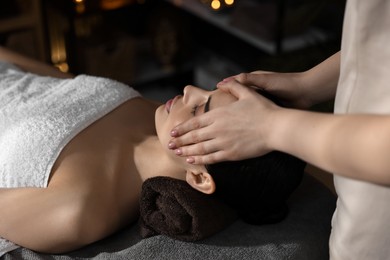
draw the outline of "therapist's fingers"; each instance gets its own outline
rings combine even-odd
[[[213,123],[213,119],[209,116],[209,113],[207,113],[196,117],[194,117],[178,125],[171,130],[170,135],[173,137],[178,137],[183,135],[191,131],[202,128],[208,126]],[[195,133],[193,137],[198,137]]]
[[[187,162],[193,164],[207,164],[216,163],[224,161],[234,161],[243,159],[248,157],[247,155],[240,152],[239,145],[237,142],[233,143],[230,142],[230,145],[227,146],[225,140],[221,140],[217,138],[185,146],[179,148],[174,150],[175,154],[180,156],[185,157]]]
[[[211,154],[202,155],[190,156],[186,158],[186,162],[190,164],[199,165],[208,165],[217,163],[223,161],[225,161],[224,156],[222,151],[217,151],[219,152],[209,153]]]
[[[176,149],[180,147],[192,145],[192,144],[206,141],[210,139],[209,134],[208,132],[203,131],[203,129],[196,129],[181,135],[173,138],[168,144],[168,148],[171,149]]]
[[[201,155],[213,153],[219,150],[218,146],[216,144],[215,139],[210,139],[212,140],[207,140],[200,142],[195,143],[184,146],[182,146],[176,149],[174,149],[174,153],[179,156],[186,157],[194,155],[198,155],[203,154]]]
[[[275,73],[271,72],[267,72],[255,71],[257,72],[247,73],[241,73],[237,75],[234,76],[234,79],[244,85],[249,86],[253,88],[259,89],[267,91],[271,87],[272,87],[275,77]]]
[[[242,99],[246,97],[250,94],[253,93],[253,90],[245,86],[233,78],[231,80],[219,82],[217,85],[218,89],[219,89],[223,91],[228,92],[234,96],[238,99]]]
[[[215,152],[203,155],[199,155],[189,156],[186,158],[186,162],[191,164],[198,165],[208,165],[217,163],[229,160],[230,161],[234,160],[232,159],[225,159],[230,157],[227,151],[223,150],[220,150]]]

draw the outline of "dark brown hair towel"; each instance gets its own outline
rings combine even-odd
[[[192,188],[189,184],[184,181],[167,177],[155,177],[146,180],[143,184],[140,201],[140,216],[139,223],[141,236],[145,238],[160,234],[179,240],[192,242],[206,238],[220,231],[233,223],[237,217],[236,212],[218,199],[213,195],[204,194]]]

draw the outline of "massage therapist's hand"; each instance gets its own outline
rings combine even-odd
[[[290,73],[284,73],[257,71],[249,73],[244,73],[231,77],[244,85],[264,90],[268,93],[276,97],[287,107],[302,109],[308,109],[314,105],[334,99],[336,92],[339,77],[340,65],[340,53],[338,52],[314,67],[304,72]]]
[[[242,73],[225,79],[224,81],[228,81],[232,78],[244,85],[255,89],[259,89],[272,95],[278,98],[278,99],[284,106],[293,108],[304,109],[310,108],[313,104],[313,100],[310,95],[310,91],[306,85],[308,85],[305,73],[284,73],[260,71],[255,71],[250,73]]]
[[[238,99],[237,101],[225,106],[213,109],[206,113],[191,119],[174,128],[171,134],[174,137],[170,143],[170,148],[174,150],[176,154],[187,157],[187,162],[195,164],[209,164],[227,160],[238,160],[263,155],[271,150],[267,145],[267,133],[271,131],[269,122],[272,118],[273,112],[280,108],[259,94],[255,90],[246,87],[233,79],[218,85],[221,90],[229,92]]]

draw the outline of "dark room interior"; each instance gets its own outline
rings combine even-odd
[[[339,46],[344,6],[343,1],[272,0],[242,0],[228,2],[200,0],[177,1],[145,0],[51,0],[31,1],[3,1],[0,13],[0,43],[19,52],[54,65],[60,70],[77,74],[88,74],[112,78],[126,83],[134,87],[147,96],[163,101],[180,91],[187,83],[210,89],[214,88],[216,83],[225,77],[242,72],[257,70],[286,71],[300,71],[311,67],[338,50]]]

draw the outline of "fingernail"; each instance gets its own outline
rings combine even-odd
[[[194,158],[192,157],[188,157],[187,159],[186,157],[186,162],[192,164],[195,162]]]
[[[178,134],[177,130],[172,130],[170,133],[170,134],[172,137],[176,137]]]
[[[176,147],[175,143],[171,142],[168,143],[168,148],[171,149],[175,149]]]
[[[180,149],[176,149],[175,152],[176,155],[182,155],[182,150]]]

